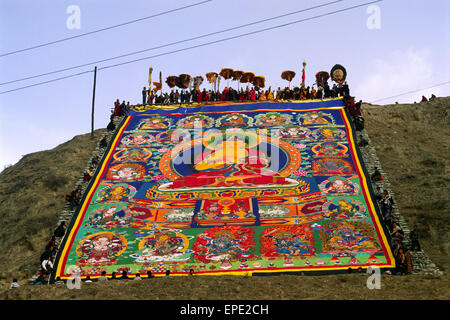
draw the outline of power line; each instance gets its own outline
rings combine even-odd
[[[13,83],[32,79],[53,74],[71,70],[105,62],[122,58],[129,56],[138,54],[166,47],[191,41],[218,34],[235,30],[254,25],[273,20],[307,11],[330,5],[341,2],[346,0],[337,0],[331,2],[291,12],[273,17],[260,20],[245,24],[230,28],[225,29],[186,39],[177,41],[162,45],[157,46],[150,48],[132,52],[113,57],[91,62],[75,66],[65,68],[44,73],[36,75],[23,78],[0,83],[0,86]]]
[[[303,22],[338,13],[354,9],[356,8],[383,1],[384,0],[377,0],[345,8],[322,14],[315,16],[294,21],[270,27],[234,36],[213,41],[208,42],[201,44],[189,47],[171,51],[147,57],[137,59],[103,67],[97,69],[100,70],[107,69],[153,58],[167,55],[184,51],[190,50],[196,48],[202,47],[213,44],[227,41],[263,32]],[[60,80],[70,77],[70,76],[60,78],[24,87],[14,89],[2,92],[0,94],[3,94],[8,92],[15,91],[38,85]],[[87,71],[83,73],[93,72],[91,71]]]
[[[221,39],[204,43],[197,45],[167,52],[147,57],[132,60],[104,67],[99,68],[99,70],[106,69],[114,67],[128,64],[157,57],[163,56],[193,49],[209,45],[227,41],[251,35],[264,32],[275,29],[280,28],[299,23],[338,13],[346,11],[353,9],[370,4],[380,2],[384,0],[376,0],[370,2],[330,12],[323,14],[286,23],[254,31],[242,34]]]
[[[127,25],[149,19],[153,18],[174,12],[182,10],[209,2],[213,0],[206,0],[197,3],[181,7],[163,12],[149,16],[133,20],[119,24],[99,29],[81,34],[49,42],[25,48],[18,50],[5,53],[0,55],[0,57],[11,55],[18,53],[35,49],[74,39],[101,32],[115,28],[121,27]]]
[[[376,102],[393,98],[417,92],[424,90],[425,90],[441,86],[446,84],[450,84],[450,81],[446,81],[429,87],[415,90],[407,92],[392,96],[375,100],[370,103],[372,104]]]
[[[93,70],[87,70],[89,71],[84,71],[79,73],[73,74],[66,76],[42,82],[37,83],[22,87],[0,92],[0,94],[3,94],[20,90],[28,88],[45,84],[62,80],[69,78],[70,78],[84,74],[93,72]]]

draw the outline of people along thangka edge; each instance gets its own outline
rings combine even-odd
[[[186,275],[192,268],[196,274],[245,274],[292,271],[329,271],[372,266],[389,268],[395,265],[388,241],[373,202],[367,177],[355,146],[354,134],[341,99],[333,99],[319,102],[268,102],[151,110],[130,112],[116,134],[68,232],[59,252],[55,277],[68,278],[80,270],[82,275],[99,276],[103,270],[109,274],[125,270],[130,274],[151,272],[157,276],[169,269],[172,275]]]

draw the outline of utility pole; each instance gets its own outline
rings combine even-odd
[[[95,98],[96,84],[97,66],[95,66],[94,73],[93,93],[92,104],[91,122],[91,137],[93,137],[94,133],[94,112]]]

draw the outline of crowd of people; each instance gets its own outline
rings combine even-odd
[[[428,100],[424,95],[423,95],[420,102],[422,103],[424,102],[433,101],[437,98],[433,93]],[[414,103],[416,103],[415,101]]]
[[[218,91],[196,88],[190,89],[171,89],[170,93],[166,92],[156,93],[149,88],[144,87],[142,91],[142,105],[158,105],[179,104],[202,103],[226,101],[253,101],[288,100],[296,100],[319,99],[342,97],[350,94],[349,86],[346,82],[340,86],[335,84],[330,88],[327,84],[323,87],[319,86],[316,88],[303,86],[291,88],[287,87],[283,89],[279,87],[275,91],[270,87],[266,90],[256,87],[237,90],[231,87],[225,87],[222,92]],[[118,99],[115,103],[115,112],[116,116],[121,114],[121,110],[129,110],[129,101],[126,105],[124,100],[121,104]]]
[[[100,277],[96,278],[91,278],[88,274],[83,281],[84,283],[99,282],[118,280],[142,280],[145,278],[150,279],[155,278],[151,270],[149,270],[142,274],[138,273],[133,276],[128,274],[127,270],[123,270],[119,272],[113,271],[110,277],[108,277],[106,271],[102,271]],[[45,279],[46,272],[42,271],[37,278],[34,283],[36,285],[40,285],[47,284],[47,281]],[[16,279],[14,279],[10,286],[10,289],[20,287]],[[65,284],[67,283],[58,276],[55,280],[54,284]],[[189,273],[190,277],[195,275],[194,269],[190,269]],[[168,268],[165,273],[165,276],[169,277],[171,273]],[[80,279],[81,282],[81,276]]]
[[[394,199],[389,194],[387,190],[382,190],[380,186],[377,185],[374,193],[376,202],[381,212],[383,220],[391,239],[391,247],[394,258],[396,262],[396,266],[394,273],[398,275],[403,275],[412,273],[413,269],[413,260],[411,251],[421,251],[419,240],[419,236],[416,224],[413,229],[409,234],[409,246],[405,233],[398,222],[393,215]],[[383,177],[380,171],[376,166],[370,177],[373,184],[375,185],[379,182],[384,181]]]
[[[114,107],[112,110],[112,112],[110,118],[110,124],[114,117],[120,117],[126,115],[127,112],[131,110],[131,106],[129,100],[126,104],[124,100],[123,102],[122,100],[122,104],[118,98],[114,103]]]
[[[49,275],[52,273],[54,260],[58,249],[58,242],[60,243],[65,234],[66,230],[65,221],[61,221],[57,228],[55,229],[51,238],[48,242],[43,253],[40,255],[40,269],[35,280],[34,280],[33,284],[38,285],[47,284]],[[80,204],[83,197],[82,184],[78,184],[71,192],[64,197],[71,210],[75,210]],[[97,166],[100,160],[98,155],[94,155],[91,159],[90,165],[83,174],[83,183],[87,184],[94,175]],[[107,147],[108,142],[106,136],[104,136],[99,143],[99,147],[103,149]],[[14,284],[11,288],[17,287]]]
[[[38,273],[38,275],[33,284],[36,285],[42,285],[47,283],[47,278],[52,272],[54,267],[53,263],[57,252],[57,240],[63,238],[66,231],[65,222],[61,221],[57,228],[54,231],[52,237],[48,241],[43,252],[40,257],[40,270]]]
[[[382,190],[378,185],[375,192],[375,198],[382,215],[384,223],[390,235],[393,254],[396,262],[395,274],[410,274],[413,270],[413,263],[411,251],[421,250],[417,226],[409,233],[409,246],[404,232],[396,220],[393,215],[393,210],[394,200],[389,194],[387,190]],[[350,115],[356,131],[361,132],[364,128],[364,119],[361,113],[361,107],[362,101],[355,103],[354,98],[349,95],[345,95],[343,99],[346,109]],[[378,168],[374,166],[374,170],[370,176],[371,182],[375,185],[379,182],[384,181],[382,174]],[[369,143],[360,133],[358,144],[361,147],[366,147]]]

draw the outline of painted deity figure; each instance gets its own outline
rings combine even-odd
[[[147,160],[152,154],[150,150],[145,148],[141,149],[142,148],[132,148],[130,149],[126,148],[128,149],[123,149],[117,152],[114,156],[115,161],[113,162],[120,162],[124,161],[131,162],[135,161],[138,162],[143,162]]]
[[[300,236],[296,236],[288,233],[285,233],[279,236],[265,235],[273,238],[273,244],[274,248],[278,253],[287,255],[298,256],[304,254],[308,254],[310,250],[308,242],[305,237]]]
[[[114,185],[109,185],[105,188],[99,191],[98,196],[97,194],[98,200],[96,201],[105,202],[105,201],[112,202],[118,202],[125,201],[131,198],[135,194],[137,190],[133,186],[126,184],[118,184]]]
[[[280,130],[280,134],[282,138],[289,139],[308,139],[311,133],[309,129],[303,127],[291,125],[285,128],[281,129]]]
[[[350,224],[346,223],[337,225],[333,223],[322,228],[322,232],[324,232],[329,235],[324,248],[324,251],[329,251],[356,250],[378,250],[379,247],[373,238],[367,235],[360,231],[356,230],[354,226]]]
[[[135,134],[131,134],[126,136],[122,138],[121,143],[124,146],[130,146],[128,147],[137,146],[142,146],[154,141],[155,141],[155,137],[151,135],[148,135],[144,133],[139,133]]]
[[[210,228],[198,235],[197,240],[193,246],[194,254],[194,258],[205,263],[212,262],[218,262],[236,259],[250,259],[253,255],[252,251],[254,248],[254,232],[252,229],[238,226],[223,226]]]
[[[126,194],[128,190],[125,187],[121,185],[120,185],[111,190],[111,200],[116,201],[121,201],[124,194]]]
[[[341,199],[338,199],[338,204],[333,204],[329,206],[328,212],[324,212],[324,216],[334,219],[338,217],[348,218],[357,215],[359,212],[359,207],[355,204],[343,198],[339,198]]]
[[[114,205],[105,208],[104,206],[96,210],[90,214],[89,221],[89,226],[94,227],[100,226],[101,227],[109,227],[126,226],[127,222],[125,218],[126,214],[122,209],[123,206]]]
[[[261,246],[260,251],[263,257],[267,259],[271,259],[289,256],[292,257],[303,257],[315,255],[316,250],[314,246],[314,241],[311,228],[307,225],[291,225],[293,226],[275,227],[269,227],[264,230],[260,237]]]
[[[340,178],[336,178],[330,182],[329,187],[325,188],[324,191],[326,193],[336,193],[341,194],[346,193],[350,193],[354,192],[354,187],[352,187],[349,183],[349,182],[344,179]]]
[[[332,142],[324,142],[317,145],[312,148],[312,151],[318,155],[329,156],[331,157],[336,156],[341,156],[345,154],[348,148],[341,144],[339,144]]]
[[[134,263],[142,264],[160,261],[183,261],[188,260],[191,252],[190,250],[186,250],[188,246],[189,242],[188,238],[182,234],[172,229],[160,229],[162,230],[157,230],[149,236],[145,237],[139,244],[139,249],[137,253],[130,256],[136,259]]]
[[[119,164],[115,165],[108,169],[107,173],[106,178],[110,180],[131,181],[144,179],[145,173],[145,168],[141,165],[133,163],[127,163],[125,164]]]
[[[286,125],[289,121],[287,117],[283,116],[279,113],[278,113],[272,112],[274,113],[268,113],[257,119],[256,124],[262,126],[281,126]]]
[[[122,253],[126,246],[126,241],[122,236],[108,232],[102,232],[89,236],[82,240],[81,244],[77,246],[77,254],[83,259],[77,260],[77,265],[81,266],[88,265],[104,265],[115,264],[117,261],[116,257]]]
[[[329,124],[333,124],[329,120],[325,118],[324,114],[323,114],[320,112],[313,112],[303,115],[303,120],[302,124],[306,125],[319,124],[324,125]]]
[[[169,126],[163,122],[168,122],[166,121],[168,120],[163,117],[156,117],[154,118],[148,118],[142,121],[138,127],[140,130],[157,129],[167,129],[168,127]]]
[[[248,124],[248,119],[246,119],[241,115],[236,114],[232,114],[225,117],[225,118],[221,120],[219,125],[222,127],[238,127],[247,126]]]
[[[190,116],[184,119],[180,120],[179,125],[177,125],[181,128],[192,129],[209,128],[213,122],[214,121],[210,118],[203,115],[198,115],[193,116]]]
[[[345,131],[342,130],[334,127],[325,127],[320,129],[316,132],[323,138],[329,140],[338,139],[338,138],[342,139],[345,138]]]

